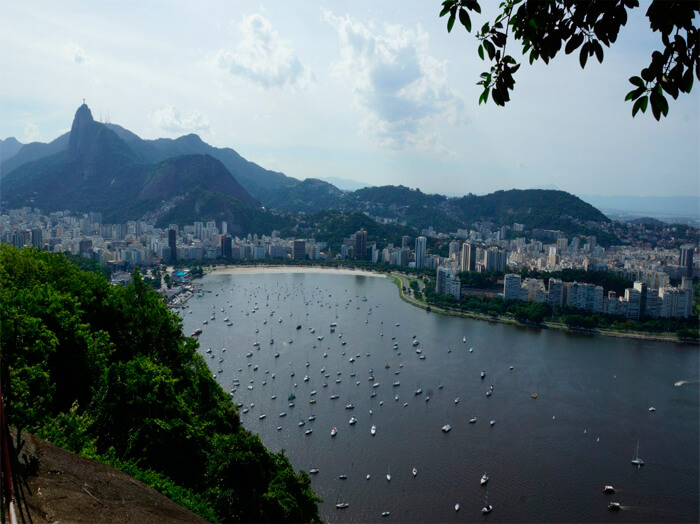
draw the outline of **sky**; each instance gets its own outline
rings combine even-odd
[[[336,177],[374,185],[402,185],[445,195],[485,194],[504,189],[557,188],[579,195],[700,196],[700,83],[696,78],[694,92],[670,101],[670,116],[657,123],[649,113],[633,118],[625,95],[632,88],[627,79],[645,67],[661,38],[650,31],[643,7],[633,11],[612,48],[606,48],[603,65],[592,59],[582,72],[576,55],[559,54],[550,65],[524,63],[516,75],[516,87],[507,106],[479,105],[479,75],[490,67],[477,56],[477,41],[458,24],[448,35],[439,0],[276,1],[272,2],[190,0],[0,1],[0,138],[48,142],[69,130],[77,107],[85,100],[96,119],[121,125],[143,138],[176,137],[194,132],[213,146],[233,148],[250,161],[300,179]],[[492,13],[486,13],[473,24],[481,26]],[[520,51],[511,43],[512,54],[519,60]]]

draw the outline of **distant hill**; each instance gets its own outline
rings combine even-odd
[[[234,150],[229,148],[217,148],[203,142],[197,134],[190,134],[174,139],[143,140],[133,133],[119,126],[112,124],[108,124],[145,162],[156,163],[175,156],[194,154],[207,154],[220,161],[246,190],[258,200],[263,200],[269,191],[298,184],[299,180],[287,176],[282,173],[267,170],[256,164],[245,159]]]
[[[208,155],[184,155],[170,158],[158,164],[152,172],[148,180],[142,188],[138,196],[140,200],[157,199],[165,200],[184,193],[195,187],[213,192],[217,192],[234,198],[245,205],[258,207],[258,203],[231,175],[221,162]]]
[[[155,226],[164,228],[171,224],[177,224],[181,226],[191,224],[195,221],[226,221],[231,234],[241,236],[249,233],[270,234],[274,230],[282,230],[290,227],[294,224],[291,219],[268,212],[258,208],[248,207],[235,198],[222,193],[209,191],[199,188],[189,191],[187,196],[158,220]]]
[[[35,142],[23,145],[17,152],[6,159],[2,157],[0,167],[0,179],[21,165],[47,157],[65,150],[68,145],[69,133],[65,133],[49,143],[45,143]]]
[[[5,161],[9,159],[17,153],[23,146],[16,138],[12,137],[8,137],[7,139],[3,140],[0,139],[0,164]]]
[[[268,191],[264,203],[269,207],[287,211],[312,213],[326,209],[341,209],[345,201],[345,194],[336,187],[329,183],[318,179],[309,178],[294,185],[277,188],[276,190]]]
[[[10,207],[32,205],[47,211],[66,209],[81,211],[100,211],[106,221],[123,222],[136,219],[160,206],[162,202],[177,196],[183,196],[197,188],[207,191],[219,192],[238,201],[244,206],[258,207],[258,202],[242,187],[221,162],[206,154],[182,155],[162,160],[157,163],[150,162],[155,155],[147,156],[144,149],[134,148],[121,137],[130,137],[126,130],[94,121],[87,105],[83,104],[77,111],[64,148],[48,156],[40,156],[58,147],[56,141],[35,148],[41,158],[23,163],[3,177],[3,205]],[[26,145],[5,164],[25,154]]]
[[[327,181],[311,178],[301,181],[250,162],[230,148],[217,148],[203,142],[199,136],[190,134],[174,139],[145,140],[121,126],[95,122],[87,105],[78,109],[70,132],[47,144],[20,144],[10,138],[0,144],[11,156],[3,161],[0,172],[3,176],[3,207],[35,206],[47,211],[66,209],[78,211],[100,211],[106,221],[124,222],[148,215],[162,221],[165,214],[172,223],[191,223],[195,220],[221,220],[224,215],[243,232],[249,227],[278,228],[280,213],[360,212],[418,233],[427,227],[446,233],[469,227],[476,222],[489,222],[496,226],[522,224],[527,228],[558,229],[567,234],[596,234],[603,243],[615,240],[604,231],[609,219],[591,205],[564,191],[544,189],[498,191],[489,195],[449,197],[400,186],[365,187],[352,191],[342,190]],[[249,210],[262,207],[277,213],[259,215]],[[226,210],[232,198],[239,202]]]

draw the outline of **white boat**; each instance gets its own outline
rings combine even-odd
[[[493,509],[492,505],[488,503],[488,490],[485,497],[485,506],[481,509],[482,514],[486,514],[490,513]]]
[[[460,504],[458,503],[456,503],[454,507],[455,511],[459,511],[460,507]]]
[[[354,416],[349,420],[349,424],[351,425],[354,425],[357,421],[357,420]]]
[[[656,410],[656,408],[652,406],[653,407],[649,407],[648,411],[651,412],[655,412]]]
[[[466,343],[466,336],[463,336],[463,343]]]
[[[455,398],[454,403],[457,404],[458,404],[460,399],[459,400],[459,396],[458,398]]]
[[[412,472],[413,476],[416,477],[418,472],[416,467],[413,467]]]
[[[448,432],[451,430],[451,427],[448,423],[441,428],[443,432],[447,433]]]
[[[490,422],[490,426],[494,426],[496,421],[495,420],[491,420]]]
[[[371,426],[370,432],[373,437],[376,433],[376,426],[372,425],[374,426]]]
[[[319,469],[317,468],[311,468],[309,471],[310,474],[317,474],[319,473]]]
[[[388,482],[392,481],[391,480],[390,467],[389,467],[386,477]]]
[[[476,417],[474,417],[469,420],[470,425],[471,424],[476,423],[477,420]]]
[[[340,503],[336,503],[336,508],[339,509],[345,509],[349,507],[349,503],[345,502],[338,502]]]
[[[331,431],[331,437],[335,437],[337,433],[338,432],[336,427],[333,427]]]
[[[640,458],[639,457],[639,442],[638,440],[637,447],[635,457],[631,461],[632,464],[637,466],[638,468],[644,465],[644,461]]]
[[[486,472],[482,475],[480,482],[481,485],[485,485],[489,480],[489,478]]]

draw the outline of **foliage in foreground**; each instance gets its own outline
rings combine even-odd
[[[10,424],[44,437],[73,452],[96,458],[125,470],[208,519],[224,521],[317,521],[317,501],[306,473],[296,474],[285,455],[268,453],[258,437],[245,431],[230,399],[212,377],[205,362],[196,350],[196,341],[182,335],[180,320],[166,308],[160,297],[134,272],[134,283],[127,287],[113,287],[99,274],[83,272],[63,256],[2,245],[0,251],[0,335],[3,384]]]
[[[520,48],[531,64],[540,59],[547,65],[562,49],[567,55],[577,51],[582,70],[593,55],[601,64],[605,56],[603,46],[610,47],[615,43],[621,29],[627,22],[628,12],[639,7],[638,0],[598,1],[581,2],[574,0],[506,0],[500,3],[495,19],[480,26],[475,22],[475,38],[479,41],[478,54],[482,60],[488,59],[493,65],[480,75],[482,79],[476,84],[484,87],[478,103],[487,102],[490,94],[495,105],[504,106],[508,101],[515,84],[514,75],[521,66],[509,52],[508,43]],[[656,0],[651,2],[646,12],[650,30],[660,34],[661,45],[651,53],[651,61],[639,74],[628,79],[633,88],[627,95],[624,101],[634,101],[632,112],[633,118],[640,109],[644,113],[649,105],[656,120],[668,114],[669,106],[666,96],[677,99],[680,93],[691,93],[694,75],[700,81],[700,32],[695,19],[700,10],[698,1],[676,1]],[[440,17],[447,15],[447,31],[451,32],[456,20],[471,34],[473,17],[482,14],[479,0],[443,0]]]

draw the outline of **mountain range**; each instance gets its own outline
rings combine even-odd
[[[556,190],[507,190],[481,196],[471,194],[460,197],[429,194],[402,186],[365,187],[352,191],[342,190],[327,181],[316,179],[299,180],[279,172],[268,170],[244,158],[231,148],[217,148],[205,143],[195,134],[169,139],[145,140],[121,126],[96,122],[86,104],[77,109],[70,131],[49,143],[22,144],[13,138],[0,141],[0,180],[2,184],[2,205],[3,209],[32,206],[47,212],[69,209],[77,212],[100,211],[105,222],[121,222],[154,216],[160,225],[171,223],[191,223],[196,220],[226,220],[235,233],[262,232],[292,228],[301,216],[317,213],[337,219],[337,213],[361,212],[401,229],[419,231],[431,226],[437,231],[448,232],[468,227],[475,222],[489,221],[498,226],[520,223],[527,228],[559,229],[568,234],[596,234],[609,220],[597,209],[571,194]]]

